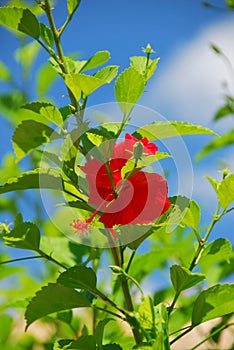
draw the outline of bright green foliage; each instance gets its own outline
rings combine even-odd
[[[219,181],[206,175],[207,176],[205,176],[213,188],[216,193],[217,195],[218,193],[218,188],[221,182],[222,181]]]
[[[38,39],[40,34],[40,30],[39,23],[37,19],[33,13],[28,9],[19,8],[13,7],[0,7],[0,24],[5,26],[10,29],[16,30],[28,35],[36,39]]]
[[[82,72],[96,68],[102,65],[107,62],[110,58],[110,52],[108,51],[99,51],[96,53],[83,65],[81,70],[79,71]]]
[[[177,265],[173,265],[170,269],[171,280],[174,288],[176,292],[180,292],[182,291],[190,288],[201,282],[201,281],[205,279],[205,275],[198,273],[193,273],[188,269],[184,267]]]
[[[20,190],[45,188],[50,189],[62,190],[62,180],[59,169],[49,168],[51,169],[37,169],[23,173],[20,177],[16,178],[12,178],[8,180],[5,184],[0,186],[0,194]]]
[[[67,2],[68,14],[71,15],[74,13],[80,4],[81,0],[67,0]]]
[[[161,303],[154,308],[155,312],[155,321],[156,339],[153,345],[152,350],[170,350],[170,346],[169,343],[167,326],[168,324],[168,317],[167,310],[165,305]]]
[[[34,224],[30,222],[23,222],[18,224],[17,225],[16,223],[14,228],[9,232],[11,233],[6,233],[3,237],[4,242],[5,244],[15,248],[19,248],[24,249],[33,250],[37,251],[39,249],[40,241],[40,232],[37,226]]]
[[[132,68],[128,68],[121,73],[118,77],[116,81],[115,88],[115,95],[116,99],[119,104],[121,110],[125,115],[129,114],[133,107],[141,96],[143,94],[145,86],[145,82],[143,77],[136,69]]]
[[[209,143],[196,155],[196,159],[199,160],[200,160],[209,154],[221,148],[232,145],[234,144],[234,130],[229,131],[231,132],[226,133],[218,138],[216,139],[215,139]]]
[[[199,125],[192,124],[188,122],[182,122],[170,121],[168,122],[155,122],[151,124],[145,125],[142,127],[138,129],[136,133],[141,135],[143,137],[147,137],[148,140],[153,140],[185,135],[208,134],[217,136],[217,134],[213,131],[207,128],[203,127]]]
[[[210,257],[212,259],[213,263],[217,263],[220,259],[224,260],[228,263],[230,263],[230,260],[232,252],[232,246],[230,241],[226,239],[222,238],[218,238],[207,245],[203,251],[202,255],[199,261],[199,265],[203,261],[203,265],[208,264]]]
[[[185,208],[185,214],[183,217],[183,223],[189,227],[195,230],[196,230],[200,222],[200,208],[198,204],[194,201],[192,201],[194,200],[190,201],[189,206],[186,210]]]
[[[63,118],[60,112],[53,104],[46,102],[30,102],[32,103],[28,103],[22,106],[23,109],[31,110],[32,112],[36,113],[38,118],[41,116],[42,116],[48,120],[49,121],[59,126],[63,123]]]
[[[95,291],[96,289],[96,283],[97,281],[95,272],[90,268],[88,268],[84,266],[74,266],[61,274],[58,279],[57,282],[67,287],[79,289],[83,289],[91,291]]]
[[[229,175],[223,179],[218,188],[218,198],[220,203],[224,209],[228,208],[230,204],[234,201],[234,174],[231,174]]]
[[[234,9],[234,0],[226,0],[226,5],[231,8]]]
[[[199,295],[194,304],[192,316],[192,321],[193,327],[201,323],[224,315],[229,314],[234,312],[234,302],[233,298],[234,292],[234,285],[230,284],[224,284],[222,285],[216,285],[212,287],[205,290]]]
[[[25,316],[27,323],[26,329],[35,321],[42,317],[58,311],[67,310],[74,308],[85,307],[89,307],[90,305],[89,301],[80,293],[70,288],[61,285],[56,283],[49,283],[48,286],[44,286],[40,291],[39,290],[29,303],[26,311]]]
[[[107,83],[110,83],[116,76],[118,72],[118,66],[109,66],[102,68],[102,69],[95,73],[95,77],[99,79],[103,80]]]
[[[27,75],[35,60],[38,54],[40,47],[37,42],[31,42],[25,45],[24,45],[18,49],[15,53],[15,59],[23,66],[24,70],[24,74]]]
[[[60,135],[53,130],[53,129],[46,125],[42,123],[37,122],[33,120],[25,120],[17,127],[12,138],[13,144],[14,149],[17,161],[21,160],[24,157],[29,153],[43,144],[47,143],[52,140],[59,139]]]
[[[50,28],[49,28],[43,23],[39,23],[40,27],[40,35],[43,40],[48,47],[52,48],[54,44],[54,39],[53,34]]]
[[[148,81],[152,76],[154,74],[157,67],[157,64],[160,58],[154,59],[156,60],[147,59],[147,57],[145,56],[132,56],[134,57],[130,57],[130,66],[135,69],[141,74],[142,74],[145,80]]]

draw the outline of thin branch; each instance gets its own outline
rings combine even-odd
[[[17,262],[19,261],[30,260],[40,258],[44,258],[44,256],[40,255],[36,256],[32,256],[20,258],[12,259],[13,260],[2,261],[1,260],[0,265],[11,263]]]

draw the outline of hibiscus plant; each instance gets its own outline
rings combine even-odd
[[[115,65],[105,65],[110,57],[109,51],[99,51],[83,61],[64,54],[61,38],[79,7],[81,0],[67,0],[67,19],[58,29],[53,14],[51,0],[38,0],[32,7],[21,1],[0,7],[0,23],[21,39],[22,45],[17,54],[29,76],[30,63],[36,56],[40,47],[50,59],[38,74],[38,100],[30,101],[22,90],[16,88],[9,70],[1,63],[0,77],[12,86],[12,95],[1,95],[0,103],[14,131],[12,139],[16,160],[10,155],[6,158],[0,188],[2,198],[0,206],[15,223],[3,221],[1,225],[1,239],[6,246],[21,249],[23,256],[14,255],[7,257],[7,250],[0,256],[1,278],[7,281],[10,275],[20,276],[18,293],[12,294],[9,289],[2,293],[1,325],[4,329],[4,336],[0,336],[0,342],[5,349],[36,349],[35,344],[40,345],[40,349],[74,349],[93,350],[144,349],[167,350],[178,344],[200,324],[217,318],[215,325],[209,325],[205,336],[195,343],[187,344],[186,349],[196,349],[205,342],[218,343],[222,332],[233,325],[231,318],[234,311],[234,287],[229,278],[233,271],[232,245],[226,237],[212,238],[214,226],[227,214],[232,215],[234,195],[234,175],[225,170],[219,180],[206,176],[217,198],[217,207],[208,224],[200,224],[201,209],[197,202],[170,189],[170,178],[162,168],[170,169],[170,161],[176,163],[184,154],[174,155],[166,141],[171,138],[179,139],[183,148],[182,135],[208,134],[217,139],[217,134],[208,128],[186,122],[167,121],[159,116],[144,125],[144,117],[136,122],[135,114],[152,114],[149,110],[136,105],[145,90],[148,80],[154,75],[159,61],[149,43],[141,54],[130,58],[130,66],[124,69]],[[116,101],[104,107],[89,105],[89,97],[104,85],[112,83]],[[46,94],[56,75],[60,77],[69,100],[65,106],[57,106]],[[12,318],[20,315],[23,307],[26,333],[33,329],[30,340],[17,342],[12,333]],[[25,220],[19,210],[25,206],[22,201],[35,209],[33,222]],[[37,271],[25,277],[23,259]],[[44,341],[36,336],[41,328],[49,329]],[[24,157],[25,161],[20,169],[19,163]],[[185,158],[182,166],[187,167]]]

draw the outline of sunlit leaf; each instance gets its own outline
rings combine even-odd
[[[223,148],[234,144],[234,129],[227,133],[226,133],[218,138],[215,139],[209,143],[203,148],[201,152],[199,152],[196,156],[196,160],[200,160],[209,154],[221,148]]]
[[[210,177],[207,175],[205,176],[207,180],[208,180],[211,185],[218,196],[218,188],[221,182],[221,181],[215,179]]]
[[[204,134],[208,134],[217,136],[217,134],[213,131],[205,127],[198,125],[192,124],[188,122],[179,122],[173,121],[163,122],[159,121],[161,122],[155,122],[151,124],[145,125],[137,130],[136,133],[141,135],[141,137],[147,137],[148,140],[153,140],[167,138],[176,136],[189,135]]]
[[[90,268],[88,268],[84,266],[74,266],[62,273],[57,280],[57,282],[67,287],[92,291],[96,291],[96,285],[97,281],[95,272]]]
[[[167,309],[165,304],[161,303],[154,307],[155,317],[155,327],[156,339],[153,345],[152,350],[170,350],[170,348],[168,336],[168,314]]]
[[[94,74],[95,77],[105,81],[106,83],[110,83],[116,76],[118,72],[118,66],[108,66],[103,68]]]
[[[23,66],[25,70],[29,71],[35,60],[38,54],[40,47],[38,43],[34,41],[24,45],[16,50],[15,55],[16,60]]]
[[[159,58],[158,58],[154,60],[150,59],[148,60],[146,56],[132,56],[134,57],[130,57],[130,65],[131,67],[136,69],[139,73],[143,75],[146,81],[148,81],[154,73],[156,69]],[[148,63],[148,67],[147,65]]]
[[[80,4],[81,0],[67,0],[67,6],[69,15],[72,15],[75,10],[76,12],[76,10]]]
[[[110,58],[110,52],[108,51],[100,51],[96,53],[85,63],[80,71],[81,72],[82,72],[96,68],[102,65],[107,62]]]
[[[230,174],[222,180],[218,188],[218,198],[220,203],[225,210],[234,200],[234,174]]]
[[[53,104],[46,102],[30,102],[32,103],[28,103],[22,106],[23,109],[27,109],[32,111],[37,114],[41,115],[47,119],[49,121],[57,125],[61,125],[63,122],[63,118],[60,112]]]
[[[37,226],[34,224],[30,222],[24,222],[16,226],[9,232],[11,233],[6,234],[3,236],[3,240],[5,244],[12,247],[37,251],[39,247],[40,243],[40,232]]]
[[[39,97],[46,95],[46,94],[58,75],[57,74],[55,70],[48,64],[46,64],[39,69],[37,73],[36,84],[37,93]]]
[[[192,287],[204,280],[206,276],[200,273],[193,273],[186,268],[178,265],[173,265],[170,269],[170,274],[172,283],[174,288],[176,292],[179,292]]]
[[[145,81],[142,75],[135,69],[130,67],[122,72],[118,77],[115,84],[115,95],[116,99],[119,104],[120,108],[124,114],[128,114],[141,96],[143,94],[145,86]]]
[[[189,227],[195,230],[196,230],[200,222],[200,208],[198,204],[195,201],[191,200],[189,204],[189,207],[185,210],[185,214],[183,217],[183,223]]]
[[[9,70],[5,64],[1,61],[0,62],[0,80],[6,81],[10,81],[11,79],[11,74]]]
[[[105,318],[107,319],[100,320],[97,325],[95,331],[95,335],[96,343],[98,347],[102,348],[103,338],[105,326],[113,319],[110,318]]]
[[[45,25],[44,23],[40,23],[39,26],[40,24],[40,35],[44,42],[51,48],[52,48],[54,43],[54,39],[53,34],[50,28]]]
[[[59,190],[61,191],[63,190],[62,181],[61,175],[59,170],[54,168],[48,169],[37,169],[23,173],[20,177],[16,178],[12,178],[8,180],[5,184],[0,186],[0,194],[18,190],[37,189],[43,188]]]
[[[216,285],[201,292],[201,293],[196,300],[193,307],[192,320],[192,325],[195,326],[206,321],[228,314],[233,313],[234,311],[234,301],[233,297],[234,293],[234,284],[224,284],[222,285]]]
[[[36,294],[33,298],[29,303],[26,310],[25,316],[27,323],[26,329],[35,321],[42,317],[50,314],[56,312],[64,310],[69,310],[75,308],[85,307],[89,307],[90,305],[89,301],[80,293],[70,288],[61,285],[56,283],[50,283],[46,286],[42,287],[42,289],[36,293]]]
[[[21,160],[24,157],[35,149],[43,144],[47,143],[52,140],[59,139],[60,135],[53,130],[53,129],[46,125],[42,123],[37,122],[33,120],[25,120],[17,127],[12,137],[13,145],[17,161]]]
[[[0,24],[5,26],[10,29],[17,30],[32,37],[36,39],[38,39],[40,34],[39,23],[35,15],[28,9],[19,8],[13,7],[0,7]]]

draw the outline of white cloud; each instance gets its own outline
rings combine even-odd
[[[225,21],[216,23],[203,29],[196,37],[178,50],[161,69],[159,68],[149,87],[149,91],[145,96],[144,103],[155,108],[168,119],[180,119],[187,120],[205,125],[209,124],[217,107],[221,105],[222,101],[221,96],[223,92],[222,85],[223,81],[228,82],[229,89],[233,91],[234,85],[234,76],[230,79],[230,72],[221,58],[212,51],[209,44],[213,43],[222,50],[229,59],[234,63],[234,48],[233,44],[234,30],[234,25],[233,21],[227,20]],[[225,127],[224,123],[218,123],[218,129]],[[230,124],[230,118],[225,124]]]

